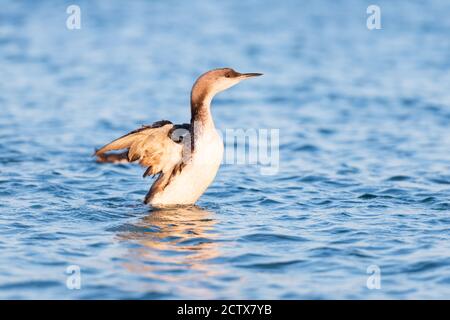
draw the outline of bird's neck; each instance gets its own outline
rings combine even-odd
[[[210,108],[211,102],[214,95],[211,91],[197,84],[193,88],[191,94],[191,127],[195,129],[195,133],[207,130],[215,130],[215,127]]]

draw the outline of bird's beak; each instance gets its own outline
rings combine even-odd
[[[242,77],[244,79],[252,78],[254,77],[261,76],[264,74],[260,73],[244,73],[239,76]]]

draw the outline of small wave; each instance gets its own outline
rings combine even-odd
[[[302,182],[310,183],[315,182],[320,182],[326,180],[327,180],[327,178],[322,176],[313,175],[310,175],[303,177],[299,180]]]
[[[387,179],[387,181],[406,181],[411,180],[411,177],[407,176],[399,175],[395,176],[393,176]]]
[[[436,198],[432,196],[428,197],[427,197],[419,201],[422,203],[431,203],[436,201]]]
[[[215,242],[215,240],[210,238],[200,237],[193,237],[191,238],[185,239],[178,242],[177,241],[177,245],[182,245],[187,246],[185,245],[193,246],[200,245],[202,244]]]
[[[241,241],[265,242],[286,241],[302,242],[307,241],[307,239],[299,236],[286,235],[282,234],[278,234],[258,233],[253,233],[255,234],[250,234],[240,238]]]
[[[432,209],[439,210],[450,210],[450,203],[448,202],[441,202],[443,203],[439,203]]]
[[[386,195],[403,195],[408,194],[408,191],[404,190],[405,189],[393,188],[389,188],[384,190],[383,190],[379,192],[379,194]]]
[[[433,270],[439,268],[445,267],[448,266],[448,261],[445,263],[437,261],[420,261],[407,266],[403,269],[403,272],[408,273],[419,273]]]
[[[288,261],[279,261],[275,262],[261,263],[245,264],[237,265],[237,267],[251,269],[261,269],[266,270],[279,269],[290,266],[300,264],[306,262],[303,260],[290,260]]]
[[[442,184],[449,185],[450,183],[450,178],[432,178],[428,180],[430,181],[437,184]]]
[[[12,282],[0,285],[0,290],[14,290],[26,288],[27,289],[33,288],[34,289],[38,289],[38,290],[61,286],[61,282],[44,280],[31,280],[33,281]]]
[[[358,198],[364,200],[369,200],[377,198],[378,196],[373,194],[367,193],[364,194],[359,196]]]
[[[297,147],[293,150],[299,152],[313,152],[311,153],[318,152],[320,149],[316,146],[308,144]]]

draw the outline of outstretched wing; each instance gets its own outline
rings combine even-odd
[[[107,162],[108,157],[121,160],[125,159],[131,162],[137,161],[143,166],[148,167],[144,174],[144,177],[148,175],[162,174],[166,175],[166,178],[171,176],[174,171],[178,171],[182,168],[183,162],[183,140],[189,132],[190,124],[176,125],[166,120],[162,120],[135,130],[117,139],[97,150],[95,154],[101,162]],[[109,155],[108,152],[116,150],[122,150],[127,149],[121,154]]]

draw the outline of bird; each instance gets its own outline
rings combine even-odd
[[[145,197],[144,203],[156,207],[194,205],[214,180],[223,158],[224,147],[222,139],[216,129],[211,111],[211,103],[215,95],[235,85],[244,80],[260,76],[263,73],[241,73],[229,68],[218,68],[206,72],[199,76],[191,89],[190,102],[191,118],[189,123],[175,124],[167,120],[157,121],[150,125],[145,125],[122,136],[96,150],[94,154],[98,163],[114,163],[137,162],[146,169],[143,175],[144,178],[150,175],[157,177]],[[117,153],[118,149],[123,152]]]

